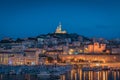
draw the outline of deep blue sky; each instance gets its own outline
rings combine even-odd
[[[10,37],[14,38],[21,37],[36,36],[40,34],[52,32],[54,32],[59,22],[63,23],[62,24],[63,29],[67,30],[70,33],[76,33],[89,37],[96,37],[113,38],[120,38],[120,0],[13,0],[0,0],[0,39],[4,37]]]

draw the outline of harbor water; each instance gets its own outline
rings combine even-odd
[[[48,77],[49,78],[45,77],[47,76],[39,77],[36,75],[29,74],[19,75],[10,75],[0,74],[0,80],[120,80],[120,71],[116,71],[115,69],[115,71],[107,70],[93,71],[84,71],[80,68],[78,69],[72,69],[72,70],[65,73],[59,76],[61,77],[59,79]]]

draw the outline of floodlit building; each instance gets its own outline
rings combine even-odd
[[[106,50],[106,44],[100,44],[97,42],[93,43],[95,44],[89,44],[88,47],[88,52],[91,53],[103,53],[104,50]]]
[[[64,30],[63,32],[62,30],[62,26],[60,22],[59,25],[58,25],[56,30],[55,33],[58,33],[63,34],[68,33]]]

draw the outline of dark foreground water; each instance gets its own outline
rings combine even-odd
[[[75,69],[71,70],[71,71],[66,73],[66,74],[60,76],[60,79],[53,79],[44,77],[42,78],[38,77],[35,75],[28,75],[30,74],[22,75],[2,75],[1,73],[0,78],[0,80],[120,80],[120,71],[83,71],[80,69]]]

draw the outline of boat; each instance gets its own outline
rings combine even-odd
[[[60,74],[58,73],[52,73],[50,76],[51,79],[60,79]]]
[[[7,74],[12,75],[16,75],[16,72],[13,70],[12,70]]]

